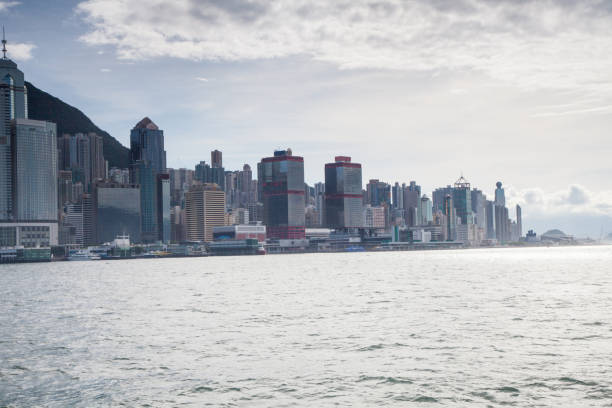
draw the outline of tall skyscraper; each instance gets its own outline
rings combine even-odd
[[[223,167],[222,160],[222,152],[218,150],[213,150],[211,153],[211,163],[213,168],[221,168]]]
[[[519,239],[523,236],[522,225],[522,208],[517,203],[516,208],[516,217],[517,231]]]
[[[502,189],[502,185],[501,181],[496,183],[495,198],[495,205],[499,206],[503,206],[502,207],[506,205],[505,196],[505,192],[503,188]]]
[[[146,117],[139,121],[131,131],[130,138],[130,162],[145,161],[153,170],[154,174],[166,172],[166,152],[164,149],[164,134],[152,120]]]
[[[419,225],[423,226],[431,224],[433,221],[432,201],[425,195],[423,195],[420,200],[420,205],[418,213],[419,215]]]
[[[454,183],[453,194],[453,201],[457,215],[461,220],[461,224],[469,225],[473,223],[473,216],[471,198],[471,187],[469,182],[462,176]]]
[[[446,235],[448,241],[452,241],[456,240],[456,221],[457,217],[455,207],[453,201],[453,197],[449,194],[444,198],[443,207],[443,212],[446,217],[447,224],[446,225],[447,228]]]
[[[28,119],[27,98],[27,89],[25,85],[23,72],[19,70],[14,62],[6,57],[6,51],[3,58],[0,61],[0,220],[9,220],[14,217],[13,208],[13,163],[11,138],[11,121],[18,119]]]
[[[292,155],[292,151],[288,150],[275,151],[273,157],[262,158],[259,179],[262,184],[264,209],[264,221],[267,226],[268,237],[274,239],[301,239],[305,237],[304,177],[304,162],[302,157]]]
[[[213,240],[213,227],[225,226],[225,192],[221,190],[219,186],[215,184],[197,184],[192,186],[186,194],[185,213],[186,217],[185,221],[187,240],[192,241],[202,241],[209,242]]]
[[[171,207],[170,202],[171,198],[170,193],[170,176],[166,173],[157,174],[157,184],[156,188],[157,200],[157,213],[158,239],[163,242],[170,242],[171,238],[171,222],[170,211]]]
[[[362,194],[362,171],[361,164],[351,162],[351,158],[347,156],[335,156],[335,163],[329,163],[325,165],[325,201],[324,210],[325,225],[330,228],[339,229],[346,229],[363,228],[364,222],[362,204],[363,199]]]
[[[50,221],[57,222],[58,197],[57,178],[57,166],[56,127],[54,123],[24,119],[15,119],[12,123],[13,175],[13,198],[16,220],[21,221]]]
[[[158,218],[157,176],[152,167],[145,161],[141,160],[131,164],[131,183],[136,184],[140,186],[140,203],[141,231],[140,238],[142,242],[154,242],[158,240],[159,233]],[[139,242],[134,239],[131,240],[134,242]]]
[[[24,76],[15,63],[6,57],[6,39],[2,39],[4,57],[0,61],[0,246],[9,246],[22,245],[26,247],[49,246],[58,244],[58,227],[57,146],[56,124],[28,119],[28,104]]]
[[[167,174],[166,159],[166,152],[164,148],[164,134],[152,120],[145,116],[131,131],[130,138],[130,156],[131,182],[140,185],[141,217],[141,238],[143,242],[163,241],[170,238],[170,202],[169,179],[165,177],[160,179],[159,174]],[[158,190],[166,184],[157,182],[162,179],[168,181],[168,189]],[[160,220],[167,220],[167,234],[164,225],[160,225]]]

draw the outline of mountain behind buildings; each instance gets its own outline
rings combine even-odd
[[[68,134],[94,132],[103,137],[103,151],[104,157],[109,163],[109,167],[115,167],[124,168],[128,167],[129,154],[129,150],[113,137],[105,131],[96,126],[85,114],[78,109],[47,93],[39,89],[29,82],[26,82],[28,93],[28,110],[30,119],[42,120],[52,122],[57,124],[57,135]]]

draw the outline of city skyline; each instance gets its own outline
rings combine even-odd
[[[81,108],[98,124],[128,147],[129,131],[139,119],[148,115],[166,131],[169,168],[189,167],[207,158],[211,149],[223,150],[225,168],[238,170],[246,162],[252,166],[272,148],[292,148],[305,158],[305,177],[310,186],[324,179],[323,166],[336,154],[347,154],[364,164],[363,181],[375,178],[391,183],[416,180],[429,191],[453,182],[461,172],[490,197],[497,179],[504,181],[509,206],[522,205],[524,227],[541,231],[554,226],[576,235],[597,237],[612,230],[607,133],[610,123],[606,81],[609,77],[608,62],[588,53],[607,43],[601,27],[611,16],[600,3],[555,4],[544,10],[543,1],[514,8],[517,18],[513,24],[507,2],[498,2],[496,8],[477,2],[458,2],[465,7],[416,4],[410,11],[394,2],[382,2],[392,9],[370,10],[357,1],[350,11],[363,13],[375,27],[386,21],[396,28],[400,16],[426,15],[444,24],[431,43],[439,45],[453,27],[444,17],[466,23],[497,10],[497,21],[506,23],[501,29],[500,59],[487,68],[480,59],[470,59],[463,70],[456,61],[457,53],[450,53],[447,65],[404,52],[399,55],[417,67],[366,63],[379,56],[368,42],[358,65],[350,65],[351,56],[342,52],[343,62],[324,57],[330,49],[304,48],[295,44],[274,56],[246,55],[243,48],[233,58],[220,54],[215,59],[200,49],[193,55],[180,54],[185,44],[173,42],[171,26],[163,39],[163,55],[151,55],[149,44],[142,44],[143,55],[124,53],[130,44],[116,42],[117,20],[99,7],[99,2],[60,1],[49,4],[34,1],[29,3],[3,2],[0,11],[9,35],[9,53],[33,83]],[[235,29],[235,19],[244,18],[247,25],[257,20],[279,18],[276,12],[255,2],[248,12],[247,3],[235,2],[232,8],[202,2],[212,14],[223,13],[216,23],[223,30]],[[533,46],[512,29],[524,28],[551,48],[534,62],[551,71],[546,79],[518,48],[519,63],[508,66],[506,78],[500,64],[515,45]],[[556,41],[570,35],[562,26],[567,19],[575,20],[576,39],[594,40],[577,48],[572,41]],[[160,12],[154,4],[143,16],[138,26],[146,33],[160,33],[149,24]],[[491,26],[485,25],[482,52],[491,56]],[[339,20],[338,12],[317,4],[310,10]],[[286,16],[300,17],[294,6],[287,7]],[[580,73],[569,62],[586,61]],[[40,23],[37,30],[22,22],[27,19]],[[567,87],[560,82],[562,68],[566,70]],[[354,27],[361,35],[368,28],[356,23]],[[110,30],[101,36],[101,23],[107,23]],[[49,23],[59,28],[47,36]],[[462,54],[473,58],[473,53],[462,48]],[[416,50],[424,50],[419,42],[412,43]],[[567,61],[553,57],[563,52]],[[187,19],[185,28],[192,27],[193,20]],[[139,2],[131,2],[126,13]],[[307,16],[298,21],[309,23]],[[107,10],[115,10],[111,1]]]

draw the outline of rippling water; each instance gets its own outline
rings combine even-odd
[[[387,405],[484,407],[504,405],[566,407],[612,406],[612,247],[560,248],[291,255],[152,260],[78,262],[0,266],[0,406],[18,407],[111,406],[376,406]]]

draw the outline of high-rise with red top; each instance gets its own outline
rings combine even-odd
[[[305,235],[304,173],[304,164],[303,157],[292,155],[291,149],[274,151],[274,156],[265,158],[258,164],[259,176],[262,190],[264,207],[264,222],[267,227],[267,237],[273,239],[303,239]]]
[[[362,171],[361,164],[351,162],[351,157],[345,156],[335,156],[335,163],[329,163],[325,165],[325,203],[324,207],[325,219],[325,223],[327,227],[337,229],[348,229],[363,228],[362,189]]]

